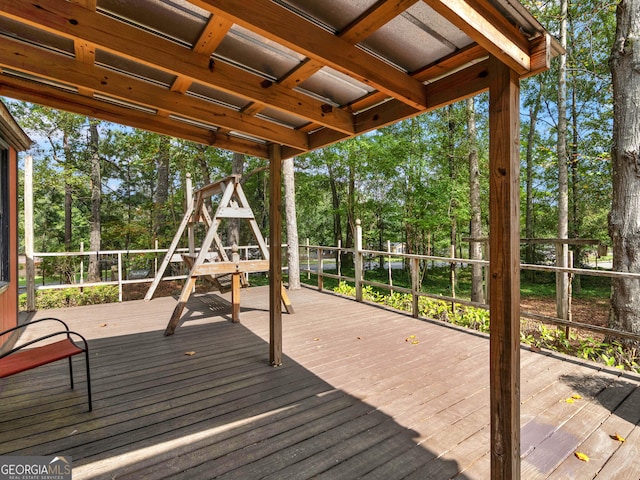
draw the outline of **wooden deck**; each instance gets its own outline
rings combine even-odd
[[[84,365],[78,359],[75,391],[69,390],[67,366],[64,361],[0,380],[0,455],[72,455],[74,479],[114,478],[147,479],[308,479],[489,479],[489,343],[487,337],[307,289],[289,292],[296,314],[283,316],[285,364],[277,369],[268,365],[268,288],[242,290],[241,324],[231,324],[228,296],[212,294],[192,297],[185,311],[185,321],[171,338],[162,335],[176,302],[171,298],[40,312],[35,317],[61,317],[90,339],[94,411],[86,412]],[[640,475],[640,379],[571,359],[522,349],[521,361],[522,479],[638,479]],[[590,456],[590,462],[582,462],[573,455],[578,450]],[[622,443],[612,438],[616,433],[627,440]],[[28,329],[24,339],[37,333]],[[574,394],[583,398],[566,402]]]

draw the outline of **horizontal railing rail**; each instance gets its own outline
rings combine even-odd
[[[301,273],[306,273],[309,280],[312,274],[317,276],[317,288],[323,291],[325,277],[356,284],[356,298],[362,300],[362,285],[369,285],[378,289],[412,295],[412,316],[418,317],[418,297],[424,297],[449,303],[475,307],[488,310],[489,304],[473,301],[455,296],[455,289],[453,295],[434,294],[422,290],[422,283],[415,274],[411,273],[411,287],[392,285],[392,261],[408,263],[410,272],[418,271],[418,262],[430,262],[445,265],[479,265],[485,270],[484,279],[489,265],[489,261],[464,258],[413,254],[399,252],[365,249],[333,247],[306,243],[300,246],[301,254]],[[640,335],[624,331],[533,312],[521,310],[521,317],[565,328],[568,335],[570,327],[608,336],[640,341]],[[524,270],[568,274],[570,283],[577,275],[612,278],[627,278],[640,279],[640,274],[607,270],[527,264],[522,263],[519,269]],[[389,271],[389,284],[366,279],[367,267],[381,257],[388,259],[384,263]],[[354,255],[354,277],[343,275],[340,270],[342,254]],[[568,300],[569,318],[571,318],[571,296]],[[332,257],[328,263],[327,251]],[[327,265],[331,265],[330,271],[325,271]]]

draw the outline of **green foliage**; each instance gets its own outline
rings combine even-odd
[[[118,286],[110,285],[105,286],[85,287],[82,289],[76,287],[63,289],[39,290],[36,293],[36,308],[39,310],[80,306],[118,302]],[[26,294],[19,295],[19,306],[23,311],[26,307]]]

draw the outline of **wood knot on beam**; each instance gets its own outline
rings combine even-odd
[[[333,110],[333,106],[328,104],[324,104],[321,106],[321,110],[324,114],[328,114],[332,112]]]

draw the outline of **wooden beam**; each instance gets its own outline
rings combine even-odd
[[[417,111],[411,107],[397,100],[390,100],[376,107],[370,108],[357,115],[355,124],[358,134],[373,130],[422,113],[427,112],[462,99],[473,96],[488,90],[489,86],[488,61],[481,61],[425,86],[428,96],[427,108],[421,111]],[[309,148],[313,150],[344,140],[346,136],[338,132],[322,129],[310,134],[309,143]],[[296,155],[290,148],[285,148],[282,155],[286,158]]]
[[[327,110],[325,102],[314,99],[309,96],[281,86],[276,83],[267,82],[260,76],[223,62],[214,62],[210,56],[199,53],[100,13],[94,12],[70,3],[53,0],[40,0],[36,3],[25,0],[1,3],[0,10],[6,17],[67,38],[87,41],[104,50],[162,71],[183,77],[244,98],[251,101],[257,101],[324,126],[349,133],[353,131],[351,114],[339,109]],[[249,10],[244,5],[240,4],[243,9]]]
[[[259,138],[278,141],[291,147],[303,149],[307,149],[307,134],[266,121],[246,116],[223,107],[155,85],[132,77],[99,67],[78,62],[72,59],[25,44],[19,41],[7,38],[0,45],[0,65],[45,78],[84,88],[153,109],[161,109],[192,120],[241,131]]]
[[[489,117],[490,139],[489,165],[490,183],[490,400],[491,426],[491,480],[516,480],[520,478],[520,267],[520,186],[519,79],[517,74],[495,57],[489,59],[490,82]]]
[[[43,84],[33,82],[7,75],[0,75],[0,95],[24,101],[48,106],[54,108],[129,126],[184,139],[207,145],[221,145],[226,142],[220,142],[214,131],[159,117],[152,114],[120,106],[109,104]],[[236,151],[241,149],[253,152],[256,156],[267,157],[266,151],[261,150],[259,145],[247,142],[236,145],[234,150],[230,141],[225,148]]]
[[[269,260],[241,260],[237,262],[215,262],[203,263],[195,267],[191,273],[192,276],[216,275],[234,273],[247,273],[264,272],[269,271]]]
[[[281,292],[282,286],[282,253],[281,249],[282,239],[282,223],[281,204],[282,200],[281,187],[282,170],[281,166],[282,158],[280,145],[270,145],[269,192],[269,218],[270,222],[269,237],[269,257],[270,261],[269,272],[269,299],[270,321],[270,364],[276,366],[282,365],[282,296]]]
[[[530,47],[528,39],[501,15],[487,2],[482,2],[474,0],[423,0],[433,9],[468,35],[491,54],[498,58],[520,75],[530,72],[531,68]]]
[[[350,24],[338,33],[339,37],[353,44],[357,44],[369,36],[417,2],[419,0],[381,0],[374,4]]]
[[[352,44],[358,43],[373,33],[379,28],[400,14],[419,0],[380,0],[367,10],[349,25],[336,35]],[[277,83],[288,88],[295,88],[321,69],[325,64],[314,59],[308,58],[278,80]],[[243,109],[245,113],[260,111],[264,106],[256,103]],[[317,129],[317,125],[310,124],[305,128]],[[381,96],[386,95],[381,92],[377,92]],[[350,109],[343,109],[350,112]]]
[[[224,37],[232,26],[232,23],[220,17],[212,16],[209,20],[192,49],[196,53],[208,56],[212,55],[219,45]],[[190,88],[193,82],[190,78],[178,75],[172,85],[171,90],[184,93]]]
[[[348,42],[269,0],[253,0],[251,8],[235,0],[192,0],[193,3],[218,15],[225,17],[242,26],[319,62],[386,93],[418,109],[424,107],[426,100],[422,83],[388,64],[374,57]]]

